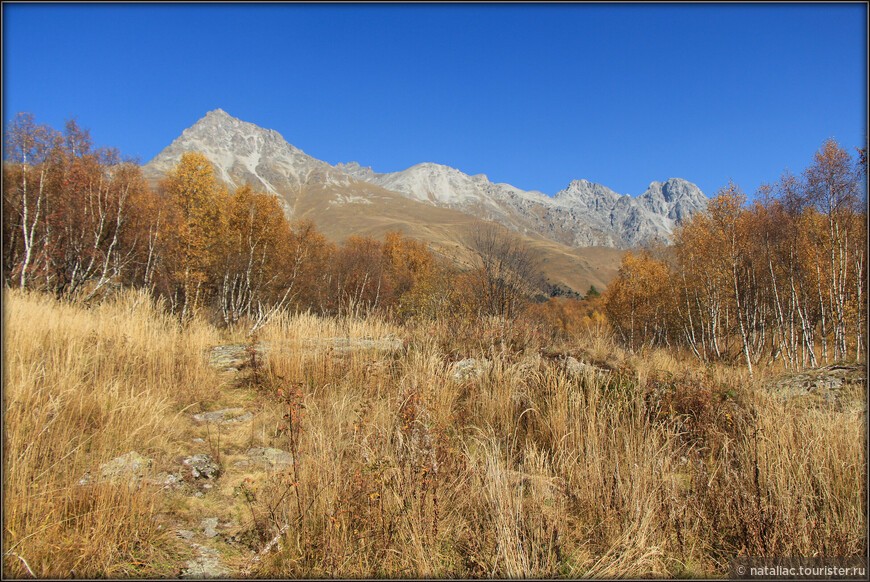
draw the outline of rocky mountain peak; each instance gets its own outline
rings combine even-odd
[[[205,118],[223,118],[234,119],[226,112],[222,108],[217,108],[217,109],[207,112]]]
[[[620,195],[612,190],[600,184],[583,179],[573,180],[569,183],[568,187],[556,193],[554,199],[570,202],[594,203],[594,201],[606,201],[612,204],[620,198]]]
[[[357,179],[368,181],[372,179],[377,175],[370,166],[366,167],[361,166],[358,162],[354,161],[347,163],[339,163],[334,166],[335,169]]]
[[[693,213],[705,209],[707,202],[707,198],[696,185],[681,178],[670,178],[663,183],[653,181],[648,188],[638,199],[641,205],[647,210],[667,217],[671,220],[678,222]]]
[[[291,190],[311,178],[312,173],[332,171],[331,166],[306,154],[286,141],[277,131],[264,129],[254,124],[233,117],[220,108],[207,113],[142,168],[146,176],[160,176],[176,164],[183,153],[192,151],[204,154],[214,165],[218,177],[226,183],[237,185],[247,184],[275,193]]]
[[[485,174],[470,175],[446,165],[429,162],[420,163],[398,172],[378,173],[355,162],[331,165],[308,155],[290,144],[277,131],[265,129],[231,116],[222,109],[215,109],[196,122],[144,167],[145,176],[158,178],[171,168],[185,151],[197,151],[206,155],[215,166],[219,178],[231,185],[248,184],[290,198],[307,188],[316,188],[335,197],[335,205],[359,199],[359,194],[344,196],[347,191],[368,183],[421,203],[457,210],[485,220],[495,221],[523,232],[530,232],[569,246],[589,246],[632,247],[652,238],[668,238],[676,223],[706,206],[707,198],[694,184],[679,178],[651,182],[646,192],[636,198],[619,194],[603,185],[584,179],[575,180],[552,197],[537,191],[525,191],[508,184],[490,182]]]

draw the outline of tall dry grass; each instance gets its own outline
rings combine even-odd
[[[191,404],[215,397],[219,385],[202,356],[203,350],[216,342],[216,331],[199,323],[182,329],[153,304],[146,293],[129,291],[91,308],[61,303],[47,295],[6,289],[4,320],[4,570],[11,576],[65,577],[122,576],[166,574],[169,557],[164,532],[156,528],[154,491],[112,483],[78,484],[87,470],[98,474],[98,465],[133,450],[154,459],[173,453],[173,443],[180,438],[180,414]]]
[[[271,532],[288,529],[284,548],[262,563],[258,574],[274,576],[591,577],[724,575],[729,558],[740,555],[860,555],[865,544],[863,424],[855,415],[789,408],[754,388],[744,371],[723,366],[700,369],[662,350],[636,355],[621,351],[603,334],[561,347],[615,369],[572,376],[547,352],[542,336],[527,328],[489,322],[442,321],[426,327],[395,329],[375,319],[343,324],[359,338],[403,333],[406,347],[396,354],[365,350],[338,356],[325,347],[283,351],[272,354],[260,389],[293,396],[285,404],[295,410],[297,473],[267,480],[258,501],[275,517]],[[273,338],[310,338],[332,322],[291,317],[265,331]],[[458,381],[451,374],[451,363],[466,356],[485,361],[481,378]],[[272,445],[289,448],[289,431],[276,430]],[[280,428],[282,415],[276,410],[274,424]]]
[[[166,575],[177,555],[155,525],[154,512],[168,510],[149,490],[106,485],[82,489],[75,484],[84,471],[131,449],[156,458],[171,452],[180,435],[176,418],[188,406],[221,398],[221,390],[252,391],[259,404],[256,429],[233,447],[270,446],[292,452],[297,465],[264,473],[223,477],[225,488],[238,490],[241,526],[251,550],[271,548],[259,561],[243,564],[243,575],[277,577],[556,577],[722,576],[731,557],[755,555],[860,555],[866,543],[864,421],[854,415],[782,404],[757,388],[740,368],[702,367],[662,349],[632,354],[617,347],[604,329],[555,345],[536,327],[493,320],[450,319],[401,327],[382,320],[281,315],[259,332],[258,340],[269,347],[255,370],[236,386],[223,385],[201,356],[206,347],[230,340],[201,323],[183,329],[135,292],[89,310],[14,291],[7,296],[5,534],[7,573],[26,575],[23,558],[37,575]],[[608,368],[570,373],[559,354],[576,356]],[[454,362],[471,356],[481,363],[479,376],[455,377]],[[397,338],[403,341],[399,350],[386,349]]]

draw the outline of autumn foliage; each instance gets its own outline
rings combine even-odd
[[[147,269],[149,214],[154,204],[153,195],[142,178],[138,165],[122,159],[116,151],[108,149],[93,150],[89,134],[73,121],[68,122],[63,133],[44,125],[37,125],[30,114],[19,114],[6,130],[6,158],[3,168],[3,278],[7,285],[48,289],[59,295],[83,294],[89,299],[110,284],[119,283],[125,274],[145,277]]]
[[[831,139],[815,155],[812,163],[800,177],[787,173],[775,184],[761,186],[752,205],[733,182],[718,192],[705,212],[694,215],[676,231],[673,248],[626,253],[619,274],[606,293],[605,306],[609,318],[628,345],[637,348],[643,344],[686,347],[703,360],[743,361],[750,371],[760,363],[779,361],[792,368],[845,359],[859,359],[866,355],[866,197],[865,190],[866,162],[854,160]]]
[[[170,311],[186,322],[199,313],[228,325],[247,320],[253,331],[280,310],[290,308],[326,313],[359,314],[380,310],[402,317],[434,316],[449,300],[445,266],[423,244],[397,233],[389,233],[383,241],[353,235],[339,245],[329,242],[309,220],[290,221],[279,198],[246,185],[230,191],[217,181],[211,162],[202,153],[186,152],[155,190],[147,186],[138,164],[121,159],[116,150],[94,150],[89,133],[71,120],[62,133],[35,122],[31,114],[20,114],[8,129],[4,167],[3,274],[5,285],[46,290],[60,297],[94,298],[121,286],[145,287],[165,299]]]
[[[465,239],[472,261],[462,269],[434,255],[424,244],[394,232],[380,240],[354,235],[339,244],[328,241],[310,221],[291,221],[279,198],[246,185],[230,191],[217,180],[211,163],[203,154],[187,152],[156,189],[149,188],[137,163],[122,159],[116,150],[94,148],[89,133],[70,120],[61,132],[35,122],[32,115],[20,113],[7,129],[3,187],[3,276],[6,286],[42,289],[61,297],[96,298],[119,286],[146,287],[185,322],[198,313],[229,326],[246,321],[252,332],[283,309],[358,315],[379,311],[400,318],[468,317],[529,318],[567,339],[593,326],[610,326],[630,348],[658,345],[685,348],[702,360],[742,361],[749,368],[768,361],[781,361],[791,368],[864,355],[866,348],[866,236],[865,159],[860,151],[857,161],[831,140],[825,142],[801,177],[786,173],[777,183],[760,188],[752,205],[733,182],[720,190],[704,211],[683,222],[674,235],[674,244],[631,251],[625,254],[619,274],[600,299],[589,294],[584,300],[542,296],[539,259],[514,233],[494,225],[476,224]]]

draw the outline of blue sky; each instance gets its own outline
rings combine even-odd
[[[236,117],[276,131],[310,155],[331,163],[356,161],[379,172],[394,172],[424,161],[447,164],[465,172],[552,194],[583,177],[625,194],[640,195],[651,181],[679,177],[695,182],[710,196],[732,179],[751,195],[762,182],[777,180],[786,167],[799,172],[826,138],[833,137],[852,151],[863,143],[867,124],[867,4],[695,4],[352,5],[14,4],[3,4],[3,123],[20,111],[33,112],[37,120],[60,129],[71,116],[89,130],[97,145],[109,145],[146,163],[207,112],[219,107]]]

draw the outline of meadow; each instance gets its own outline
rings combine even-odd
[[[529,320],[454,315],[405,324],[382,315],[332,316],[280,312],[249,339],[249,321],[220,327],[198,316],[181,322],[145,290],[122,290],[99,302],[60,301],[48,293],[4,290],[4,574],[10,577],[176,577],[190,569],[198,554],[214,556],[229,575],[247,577],[727,577],[729,559],[740,556],[859,556],[866,550],[866,370],[838,387],[834,403],[784,397],[767,387],[787,372],[773,364],[757,366],[752,376],[739,364],[701,363],[688,352],[643,346],[633,351],[623,348],[606,323],[597,322],[567,336]],[[133,451],[152,461],[135,479],[82,479],[106,463]],[[195,479],[181,460],[194,454],[208,454],[222,469],[219,478]],[[247,422],[204,423],[191,420],[194,414],[231,408],[254,413]],[[291,454],[290,465],[256,465],[248,453],[259,446]],[[209,355],[216,346],[236,346],[234,366],[215,366]],[[199,524],[217,516],[218,535],[204,536]],[[166,487],[157,475],[179,474],[182,487]]]

